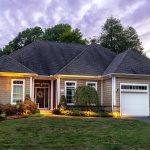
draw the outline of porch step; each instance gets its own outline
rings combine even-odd
[[[40,114],[47,115],[48,115],[52,114],[50,110],[40,110]]]

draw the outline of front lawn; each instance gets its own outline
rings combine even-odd
[[[76,117],[72,118],[64,118],[54,117],[50,118],[46,117],[41,117],[37,118],[30,118],[14,120],[8,120],[0,122],[0,150],[6,149],[23,150],[32,150],[55,149],[62,150],[60,149],[70,150],[74,149],[78,150],[79,149],[83,150],[88,149],[107,150],[112,149],[116,150],[125,149],[123,150],[132,149],[150,149],[150,124],[138,121],[121,119],[105,118],[80,118]]]

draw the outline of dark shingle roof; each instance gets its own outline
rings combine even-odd
[[[40,75],[53,75],[66,65],[74,58],[80,53],[84,50],[85,50],[86,46],[82,45],[68,44],[56,42],[42,41],[36,41],[13,53],[11,56],[12,57],[28,68]]]
[[[23,65],[16,61],[16,60],[9,56],[3,55],[5,56],[1,56],[0,59],[0,72],[10,72],[25,73],[35,73]]]
[[[100,46],[101,45],[89,45],[86,50],[81,53],[67,65],[58,72],[57,74],[74,75],[101,75],[111,62],[115,56],[115,54],[109,50],[105,48]]]
[[[0,72],[11,72],[32,73],[36,73],[40,75],[53,75],[57,74],[72,75],[96,75],[94,76],[100,75],[104,75],[114,73],[139,74],[145,74],[150,75],[150,69],[149,65],[150,63],[150,59],[143,56],[132,50],[129,50],[117,55],[109,50],[98,45],[90,45],[68,44],[56,42],[42,41],[36,41],[11,54],[8,56],[0,56]]]
[[[138,53],[133,50],[128,50],[116,56],[115,58],[105,71],[103,74],[104,75],[112,73],[117,73],[134,74],[143,74],[150,75],[150,59],[149,59],[142,55]]]

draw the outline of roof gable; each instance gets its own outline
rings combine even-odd
[[[84,51],[79,55],[72,61],[66,66],[60,70],[57,74],[74,75],[102,75],[102,74],[107,67],[113,59],[115,57],[115,53],[114,53],[107,49],[102,47],[99,45],[89,45],[85,51]]]
[[[85,49],[85,47],[84,45],[60,43],[58,42],[40,41],[36,41],[13,53],[11,56],[12,57],[28,68],[40,75],[53,75],[66,65],[74,58]]]
[[[18,62],[16,60],[9,56],[3,55],[5,56],[0,57],[0,72],[9,72],[24,73],[34,73],[34,72]]]
[[[112,73],[117,73],[134,74],[143,74],[150,75],[150,66],[149,68],[150,63],[150,59],[149,59],[142,55],[138,53],[133,50],[128,50],[116,56],[112,62],[108,67],[103,74],[104,75]]]

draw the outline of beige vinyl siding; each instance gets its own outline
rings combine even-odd
[[[99,98],[99,102],[101,98],[101,81],[96,80],[92,80],[84,79],[86,80],[82,79],[60,79],[60,95],[65,95],[65,81],[76,81],[77,87],[81,86],[85,86],[86,84],[86,82],[97,82],[97,90]]]
[[[6,104],[11,103],[11,79],[25,79],[25,95],[28,94],[30,94],[30,78],[23,78],[13,77],[15,78],[11,77],[0,77],[0,104]]]
[[[130,78],[118,78],[117,76],[116,81],[116,92],[117,90],[116,95],[116,105],[119,106],[120,106],[120,83],[126,83],[141,84],[148,84],[149,86],[149,95],[150,93],[150,79],[138,79],[134,78],[136,79]]]
[[[112,78],[108,78],[110,79],[103,80],[103,106],[110,106],[111,108],[112,104]]]

